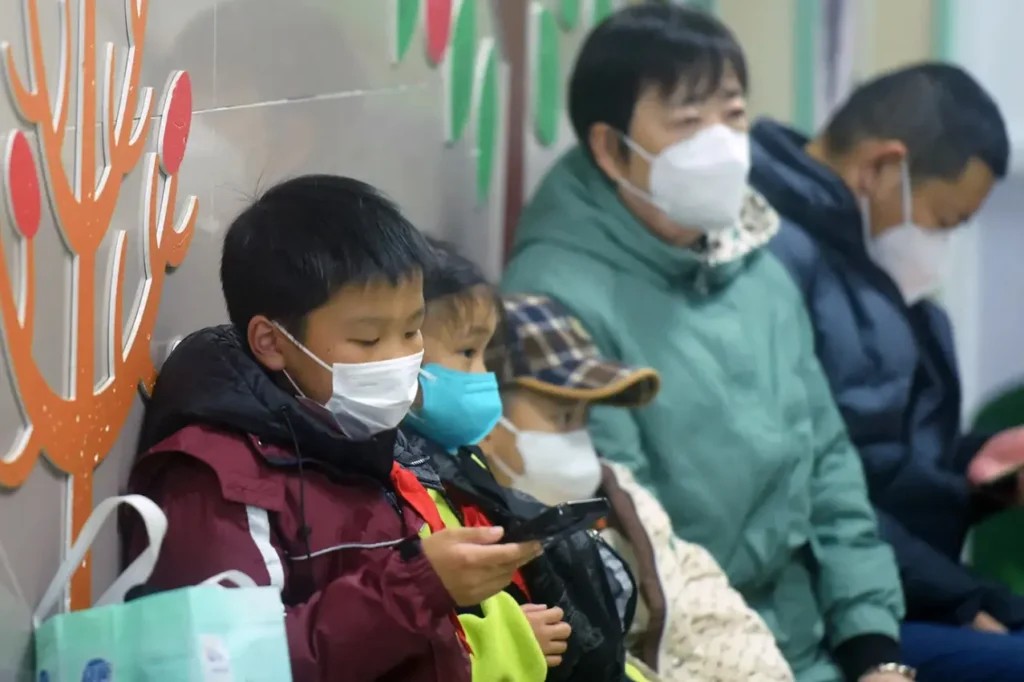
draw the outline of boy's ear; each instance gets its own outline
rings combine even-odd
[[[277,327],[265,316],[257,315],[250,320],[247,330],[247,338],[250,349],[258,362],[271,371],[282,371],[285,367],[285,357],[281,350],[283,335]]]

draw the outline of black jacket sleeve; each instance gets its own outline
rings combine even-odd
[[[956,445],[952,463],[955,471],[962,474],[966,472],[968,466],[984,445],[995,434],[988,431],[970,431],[961,435]]]
[[[884,635],[876,634],[866,634],[848,640],[839,645],[833,653],[834,658],[842,670],[845,678],[850,682],[856,682],[866,673],[873,668],[889,663],[894,663],[900,660],[900,647],[897,641]]]
[[[1024,627],[1024,598],[1011,593],[1007,588],[974,575],[970,569],[909,532],[884,510],[877,510],[881,535],[893,545],[900,571],[908,609],[907,619],[949,623],[959,625],[970,623],[979,611],[984,611],[1010,628]]]

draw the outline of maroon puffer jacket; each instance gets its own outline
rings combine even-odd
[[[140,447],[146,448],[130,473],[129,490],[153,498],[168,516],[168,531],[149,588],[166,589],[194,585],[223,570],[238,569],[262,584],[281,588],[295,682],[341,681],[470,682],[470,665],[450,618],[455,605],[421,550],[416,536],[425,521],[395,491],[389,480],[397,434],[391,432],[366,443],[351,443],[315,419],[272,381],[243,349],[232,329],[220,328],[201,331],[181,343],[165,364],[148,410]],[[141,525],[127,515],[121,521],[129,558],[140,552],[146,541]]]

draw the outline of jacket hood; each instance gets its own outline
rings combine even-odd
[[[771,120],[759,120],[751,131],[752,166],[750,182],[783,218],[799,225],[817,241],[829,244],[846,253],[866,253],[862,216],[857,199],[839,176],[833,171],[807,154],[805,150],[809,137]]]
[[[555,244],[575,252],[583,252],[615,269],[658,279],[673,284],[724,283],[740,272],[746,260],[768,242],[778,229],[778,218],[766,201],[754,192],[749,193],[736,229],[709,238],[704,249],[674,247],[655,237],[622,203],[614,186],[600,171],[578,145],[567,152],[547,174],[523,213],[516,235],[516,250],[520,251],[533,243]]]
[[[385,432],[367,441],[350,441],[336,428],[315,416],[289,393],[281,388],[251,354],[246,341],[231,324],[199,330],[180,342],[164,364],[147,407],[138,449],[143,453],[184,427],[199,423],[244,433],[294,452],[296,459],[270,463],[287,466],[301,462],[317,463],[341,472],[368,475],[388,481],[393,461],[397,430]]]

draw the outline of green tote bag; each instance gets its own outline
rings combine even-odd
[[[291,682],[291,674],[284,621],[284,609],[277,588],[259,587],[246,575],[233,570],[214,576],[198,586],[157,593],[127,602],[124,597],[130,589],[147,581],[154,568],[168,523],[160,508],[144,496],[131,495],[106,499],[96,507],[35,612],[36,681],[40,682]],[[47,617],[60,599],[74,570],[78,566],[105,520],[122,504],[130,505],[142,516],[149,538],[149,547],[121,574],[91,609]],[[227,581],[237,585],[233,589],[221,585]]]

